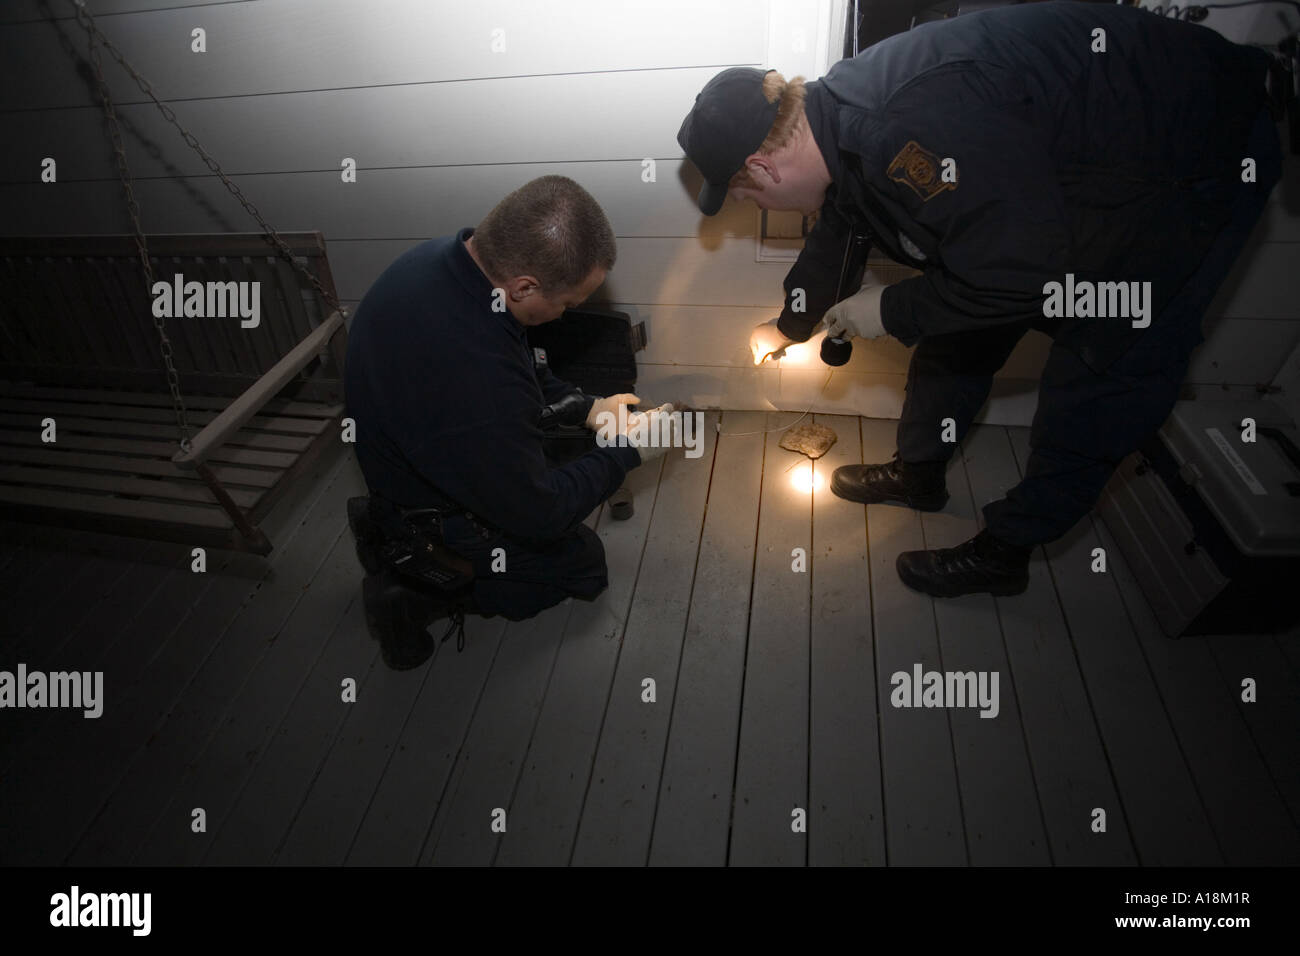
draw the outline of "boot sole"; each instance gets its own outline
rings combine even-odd
[[[844,485],[833,476],[831,483],[831,491],[841,498],[865,504],[895,502],[903,504],[915,510],[930,512],[943,510],[950,496],[945,490],[942,494],[913,496],[881,494],[874,494]]]
[[[988,587],[954,588],[935,588],[926,581],[912,576],[903,565],[896,564],[896,570],[901,580],[911,589],[936,597],[957,597],[977,593],[986,593],[998,596],[1014,596],[1025,592],[1028,587],[1028,577],[1021,581],[1005,584],[992,585]]]
[[[393,596],[384,592],[392,585],[384,580],[386,576],[381,574],[368,577],[363,581],[363,599],[368,630],[372,639],[379,643],[384,662],[392,670],[409,670],[419,667],[430,659],[436,650],[436,644],[432,636],[427,634],[427,629],[439,616],[434,607],[429,606],[427,616],[425,604],[415,597],[417,604],[413,606],[409,597],[404,599],[401,608],[403,612],[414,611],[422,617],[428,616],[429,620],[425,627],[428,643],[418,637],[419,648],[412,653],[411,635],[399,634],[400,627],[413,625],[410,620],[401,620],[392,603]]]

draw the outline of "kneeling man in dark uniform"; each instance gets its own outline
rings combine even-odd
[[[621,422],[651,413],[620,414],[620,407],[640,401],[630,393],[601,398],[587,395],[536,364],[525,328],[554,320],[596,291],[615,262],[616,244],[609,222],[595,199],[569,178],[548,175],[528,183],[502,200],[477,227],[421,243],[394,260],[361,300],[350,328],[345,381],[347,413],[356,423],[356,452],[371,498],[352,500],[349,515],[364,566],[368,621],[389,666],[401,669],[422,664],[435,648],[426,626],[443,616],[462,626],[465,612],[521,620],[572,596],[591,600],[607,586],[604,547],[582,520],[620,487],[628,471],[664,449],[610,441],[559,467],[552,467],[542,450],[547,424],[585,424],[594,431],[609,411]]]

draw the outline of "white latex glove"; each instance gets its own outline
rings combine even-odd
[[[856,337],[874,339],[886,334],[881,316],[881,297],[886,286],[876,275],[867,269],[861,290],[833,305],[824,315],[828,338]]]
[[[644,419],[639,429],[629,422],[628,434],[629,444],[636,448],[643,464],[665,454],[670,447],[682,447],[680,432],[680,415],[672,415],[673,407],[670,402],[644,413],[635,413],[635,417]]]
[[[585,421],[586,427],[594,431],[600,427],[598,416],[603,412],[610,412],[618,419],[620,406],[639,404],[640,400],[634,393],[620,393],[609,397],[598,398],[594,401]]]
[[[597,443],[600,447],[624,446],[636,448],[643,463],[665,453],[669,447],[681,447],[680,415],[673,415],[673,403],[667,403],[644,412],[626,410],[621,416],[616,412],[606,409],[604,416],[596,423]]]
[[[779,359],[789,345],[796,344],[795,340],[789,339],[777,327],[778,319],[774,319],[757,326],[751,334],[750,344],[754,365],[761,365],[767,358]]]

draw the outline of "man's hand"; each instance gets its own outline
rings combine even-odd
[[[846,338],[855,337],[874,339],[886,334],[882,321],[880,304],[885,284],[868,269],[860,290],[828,309],[824,316],[828,338]]]
[[[640,400],[634,393],[620,393],[615,395],[603,398],[598,398],[594,401],[585,421],[586,427],[592,430],[597,430],[600,426],[599,416],[605,412],[611,413],[616,421],[620,418],[620,406],[639,404]]]
[[[680,428],[680,416],[673,415],[673,404],[667,403],[659,407],[643,413],[634,413],[630,416],[627,433],[629,445],[636,448],[643,464],[664,454],[669,447],[681,447]],[[633,422],[633,418],[641,421]]]
[[[636,448],[642,463],[664,454],[668,447],[680,447],[682,443],[680,435],[680,415],[674,415],[671,402],[643,412],[627,411],[620,417],[615,412],[598,423],[597,442],[602,448],[620,445]]]
[[[586,406],[591,397],[584,395],[580,390],[569,394],[542,409],[539,418],[539,426],[544,430],[563,425],[572,426],[582,422],[586,414]]]
[[[760,365],[769,358],[779,359],[789,345],[796,344],[795,340],[789,339],[777,327],[778,319],[773,319],[757,326],[751,334],[750,344],[754,365]]]

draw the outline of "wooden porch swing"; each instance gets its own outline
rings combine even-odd
[[[77,18],[89,33],[90,51],[134,231],[133,235],[0,238],[0,513],[13,518],[268,555],[273,546],[257,524],[339,435],[346,328],[320,232],[275,233],[254,207],[77,4]],[[144,236],[115,112],[101,69],[98,44],[102,43],[264,229],[264,233]],[[238,316],[173,319],[171,334],[153,309],[153,281],[171,282],[177,272],[188,282],[260,282],[260,323],[244,329]]]

